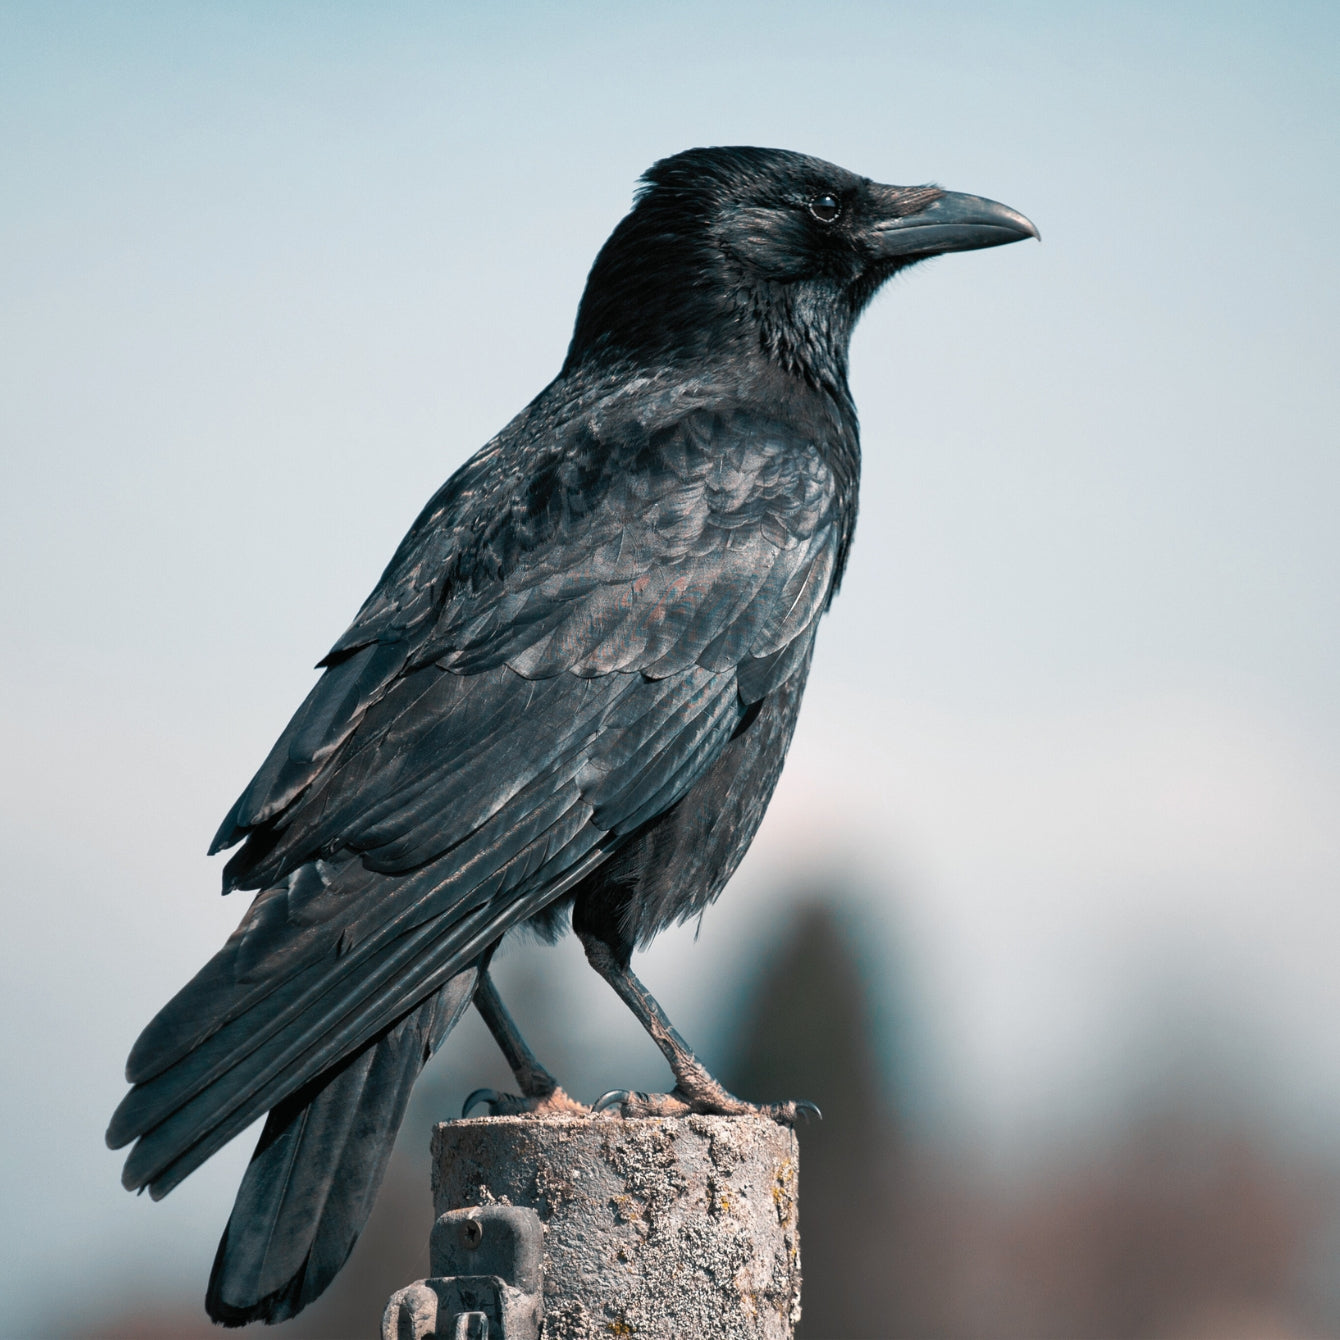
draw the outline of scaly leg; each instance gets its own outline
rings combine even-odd
[[[490,1115],[513,1114],[525,1112],[565,1112],[584,1113],[589,1110],[570,1098],[538,1059],[528,1045],[485,969],[480,974],[474,998],[474,1004],[503,1054],[517,1082],[521,1095],[502,1094],[492,1089],[477,1089],[465,1101],[461,1115],[466,1117],[477,1104],[487,1104]]]
[[[755,1105],[734,1097],[708,1072],[670,1021],[664,1010],[628,966],[621,963],[605,941],[584,932],[581,937],[590,965],[607,981],[638,1019],[665,1056],[677,1081],[673,1092],[665,1095],[637,1094],[618,1089],[597,1102],[596,1109],[619,1103],[624,1116],[667,1116],[694,1113],[729,1115],[753,1114],[766,1115],[783,1124],[794,1125],[800,1115],[822,1116],[817,1106],[809,1101],[791,1101],[779,1104]]]

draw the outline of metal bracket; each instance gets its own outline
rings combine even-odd
[[[429,1238],[431,1276],[395,1293],[388,1303],[382,1322],[382,1340],[538,1340],[543,1313],[543,1229],[535,1210],[499,1205],[449,1211],[438,1218]]]

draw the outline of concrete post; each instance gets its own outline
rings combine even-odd
[[[487,1233],[486,1214],[509,1215],[520,1227],[539,1218],[543,1340],[600,1340],[621,1337],[656,1340],[790,1340],[800,1314],[800,1268],[797,1217],[798,1144],[793,1131],[763,1117],[629,1118],[568,1114],[467,1119],[437,1125],[432,1143],[436,1241],[467,1242],[466,1233]],[[474,1334],[485,1323],[441,1316],[437,1333],[427,1329],[433,1302],[423,1290],[430,1285],[443,1298],[448,1285],[441,1279],[424,1281],[397,1295],[387,1313],[387,1336]],[[481,1224],[463,1228],[472,1207],[479,1207]]]

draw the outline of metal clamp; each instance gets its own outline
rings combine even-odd
[[[497,1205],[449,1211],[438,1218],[430,1235],[430,1264],[432,1276],[395,1293],[388,1303],[382,1322],[382,1340],[538,1340],[543,1313],[543,1229],[535,1210]]]

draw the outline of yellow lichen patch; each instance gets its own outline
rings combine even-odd
[[[619,1194],[611,1197],[610,1203],[617,1220],[624,1223],[632,1223],[642,1217],[642,1207],[636,1198],[627,1194]]]
[[[606,1330],[611,1334],[618,1337],[627,1337],[635,1334],[635,1328],[624,1319],[620,1318],[606,1323]]]
[[[789,1224],[794,1212],[796,1174],[792,1159],[785,1159],[778,1168],[774,1176],[772,1195],[776,1209],[779,1224]]]

